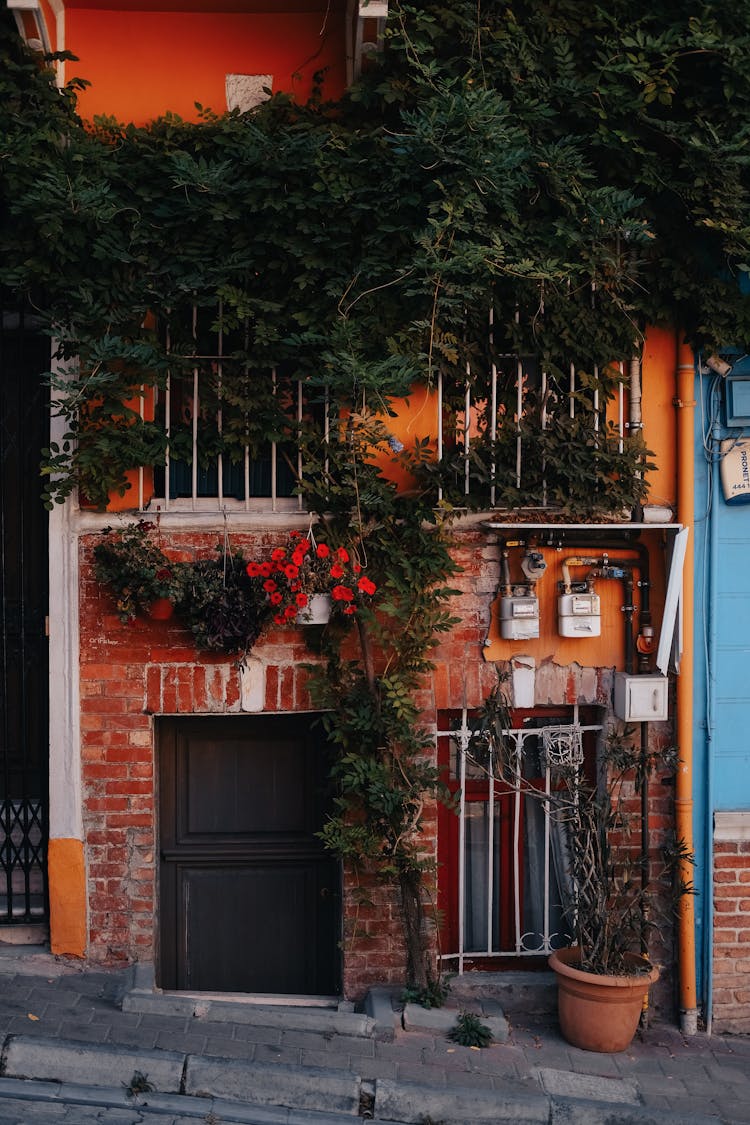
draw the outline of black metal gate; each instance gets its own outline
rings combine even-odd
[[[0,925],[46,922],[48,911],[46,860],[48,830],[48,649],[46,623],[48,608],[48,547],[47,514],[41,501],[40,454],[49,441],[47,390],[39,374],[49,369],[50,341],[36,330],[32,320],[22,312],[10,310],[5,303],[0,332]]]

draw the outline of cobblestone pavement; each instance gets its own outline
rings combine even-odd
[[[7,1055],[9,1037],[79,1043],[118,1051],[179,1052],[190,1056],[278,1066],[280,1076],[301,1068],[313,1084],[318,1068],[360,1076],[365,1093],[377,1079],[385,1089],[420,1087],[445,1099],[446,1106],[461,1104],[461,1097],[492,1095],[498,1105],[513,1097],[544,1096],[583,1107],[569,1112],[570,1122],[595,1120],[583,1111],[603,1103],[621,1107],[619,1116],[606,1116],[606,1122],[685,1120],[702,1117],[733,1124],[750,1123],[750,1037],[684,1037],[677,1028],[660,1023],[638,1033],[631,1047],[620,1055],[600,1055],[573,1048],[563,1040],[553,1018],[511,1018],[508,1040],[483,1050],[461,1047],[437,1031],[408,1031],[396,1024],[391,1038],[215,1021],[192,1015],[121,1011],[120,1002],[127,980],[124,972],[82,970],[44,954],[29,960],[0,958],[0,1041]],[[0,1084],[0,1123],[25,1122],[10,1105],[14,1079],[5,1077]],[[79,1109],[80,1125],[93,1119],[130,1125],[125,1116],[91,1117]],[[28,1079],[60,1078],[65,1076],[28,1073]],[[76,1125],[76,1116],[49,1118]],[[441,1119],[447,1121],[459,1117],[454,1110]],[[407,1115],[396,1120],[421,1120]],[[162,1121],[171,1121],[164,1108]]]

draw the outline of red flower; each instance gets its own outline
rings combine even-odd
[[[277,591],[270,593],[270,603],[273,605],[279,605],[283,600],[282,594]]]
[[[355,606],[350,604],[345,606],[343,612],[347,615],[353,615],[356,611]]]
[[[303,551],[301,552],[306,553],[310,550],[311,543],[309,539],[305,538],[306,539],[301,539],[297,549]]]
[[[304,592],[300,592],[296,594],[295,603],[298,607],[302,608],[308,605],[308,596]]]
[[[273,570],[271,562],[264,562],[259,565],[259,574],[265,577],[269,577]]]
[[[362,568],[360,564],[358,563],[354,563],[352,567],[353,570],[355,574],[357,574],[361,573]]]
[[[332,565],[330,569],[330,574],[332,578],[338,579],[343,577],[345,572],[341,564],[337,562]]]
[[[290,620],[296,617],[297,609],[293,606],[288,606],[285,611],[285,619]]]
[[[343,563],[346,563],[350,561],[350,556],[347,550],[343,547],[339,547],[336,551],[337,558]]]
[[[291,557],[292,564],[299,567],[303,564],[304,558],[304,554],[301,550],[297,549],[293,553]]]
[[[274,622],[279,625],[284,625],[286,620],[285,615],[281,613],[276,613],[273,618]]]
[[[249,577],[253,578],[259,576],[261,572],[259,564],[255,562],[251,562],[247,564],[246,571]]]
[[[317,557],[322,559],[327,558],[330,554],[330,548],[324,543],[322,543],[317,546],[316,553]]]
[[[277,586],[276,582],[272,579],[268,578],[263,584],[263,589],[267,592],[272,592],[277,590]]]
[[[295,539],[300,538],[301,534],[298,530],[292,530],[289,534],[290,539]]]
[[[362,576],[357,582],[357,586],[360,591],[366,595],[370,595],[374,594],[377,588],[375,584],[366,576]]]
[[[288,580],[295,580],[299,574],[299,566],[293,563],[289,563],[284,566],[283,571]]]
[[[284,560],[286,556],[286,552],[284,548],[277,548],[272,551],[271,558],[274,561],[280,561]]]
[[[331,591],[333,599],[337,601],[344,601],[349,602],[353,600],[354,594],[351,588],[343,585],[335,585]]]

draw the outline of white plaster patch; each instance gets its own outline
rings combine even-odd
[[[236,109],[242,112],[247,112],[269,99],[273,81],[273,74],[226,74],[225,79],[225,86],[227,109],[231,111]]]
[[[513,700],[515,708],[530,708],[534,706],[535,693],[536,663],[534,658],[530,656],[514,656],[511,661],[511,673],[513,689]]]
[[[247,659],[239,667],[241,698],[241,710],[247,712],[259,712],[264,709],[266,680],[264,663],[258,659],[253,657]]]

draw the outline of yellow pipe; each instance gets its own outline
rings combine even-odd
[[[695,517],[694,434],[695,392],[694,359],[692,349],[681,341],[681,333],[677,340],[676,398],[677,460],[677,516],[679,524],[689,529],[688,548],[685,557],[682,594],[683,615],[683,649],[677,686],[677,742],[679,755],[675,795],[676,834],[688,856],[694,852],[693,821],[693,741],[694,611],[694,521]],[[697,1033],[696,951],[693,895],[685,894],[680,897],[678,904],[678,943],[680,1020],[683,1033],[688,1035]],[[687,886],[692,878],[691,863],[681,859],[677,877]]]

